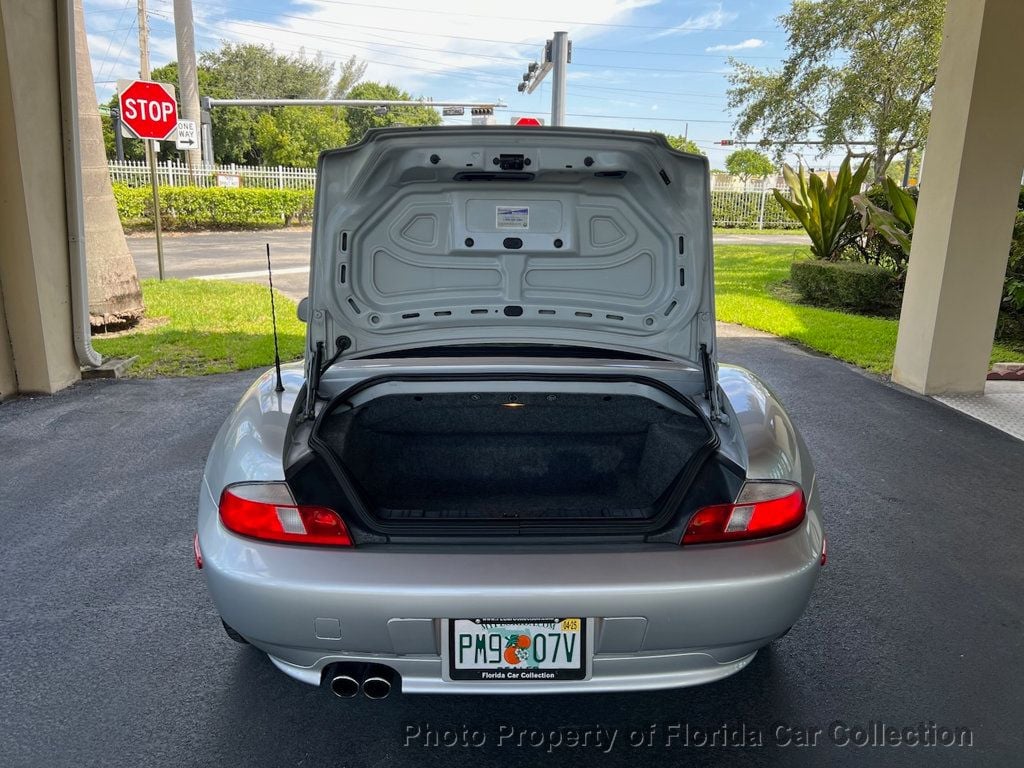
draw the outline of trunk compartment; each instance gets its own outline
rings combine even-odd
[[[645,386],[610,387],[608,391],[573,391],[565,386],[515,389],[516,383],[504,382],[506,389],[461,387],[460,391],[412,391],[365,398],[340,398],[320,417],[312,445],[320,452],[330,452],[335,466],[357,491],[370,517],[390,527],[407,523],[527,523],[586,521],[643,523],[657,517],[678,484],[687,480],[718,442],[707,420],[687,400]],[[653,396],[636,394],[647,389]]]

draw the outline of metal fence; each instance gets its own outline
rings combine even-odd
[[[752,187],[746,189],[712,186],[711,194],[713,223],[715,227],[727,228],[774,229],[799,229],[799,224],[775,199],[772,188],[766,186]],[[791,192],[786,188],[779,190],[787,200],[791,198]]]
[[[160,185],[181,187],[190,186],[208,187],[227,186],[278,189],[313,189],[315,184],[315,169],[309,168],[227,165],[206,166],[191,168],[179,162],[159,162],[157,172]],[[761,229],[796,228],[800,225],[775,201],[772,191],[777,180],[752,181],[745,184],[733,180],[712,177],[712,221],[716,227]],[[150,185],[149,167],[145,161],[110,161],[109,166],[112,181],[138,187]],[[783,194],[789,197],[789,189],[783,189]]]
[[[157,174],[159,185],[182,187],[189,186],[212,187],[216,186],[280,189],[313,189],[315,181],[315,168],[274,167],[268,166],[216,165],[191,168],[183,163],[172,161],[158,163]],[[132,186],[147,186],[151,183],[148,164],[144,161],[109,161],[111,181]]]

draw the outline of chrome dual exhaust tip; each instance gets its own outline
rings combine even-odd
[[[390,694],[392,686],[391,681],[383,677],[377,676],[367,677],[363,682],[362,690],[367,699],[380,700],[385,698]]]
[[[398,683],[399,678],[397,673],[389,667],[377,664],[345,663],[335,663],[324,669],[322,680],[322,684],[329,688],[335,696],[345,699],[352,699],[361,691],[366,698],[373,700],[381,700],[387,698]]]
[[[347,674],[338,674],[330,678],[329,685],[330,689],[337,697],[347,699],[355,697],[358,693],[360,689],[360,684],[357,679]]]

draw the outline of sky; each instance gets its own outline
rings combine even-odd
[[[212,50],[224,41],[264,43],[283,53],[323,54],[325,60],[340,63],[353,54],[368,64],[365,79],[393,83],[415,96],[429,96],[436,100],[503,101],[509,108],[496,111],[497,122],[506,124],[514,114],[550,117],[550,75],[531,96],[516,90],[529,63],[541,58],[544,41],[556,30],[568,31],[574,49],[567,77],[567,123],[571,125],[654,131],[689,136],[709,155],[713,167],[722,167],[729,149],[714,143],[731,136],[734,117],[725,106],[729,56],[760,66],[776,66],[785,55],[786,36],[775,19],[790,6],[789,0],[524,0],[512,3],[486,0],[193,0],[197,50]],[[114,91],[116,79],[138,77],[137,0],[83,0],[94,76],[101,104]],[[173,0],[148,0],[152,67],[176,60],[173,24]],[[468,118],[444,118],[449,123],[469,122]]]

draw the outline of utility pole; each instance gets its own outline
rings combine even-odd
[[[551,46],[553,75],[551,116],[552,126],[565,126],[566,78],[566,70],[569,59],[569,44],[567,32],[561,31],[555,31]]]
[[[532,62],[522,77],[522,81],[518,86],[519,92],[531,94],[536,90],[549,72],[553,72],[551,126],[565,126],[566,83],[567,64],[571,62],[571,44],[565,31],[554,32],[553,39],[546,41],[544,52],[544,63]]]
[[[194,122],[198,128],[201,121],[197,76],[197,69],[192,0],[175,0],[173,4],[179,75],[179,94],[180,110],[182,119]],[[203,162],[200,146],[194,148],[185,150],[187,164],[190,170]],[[202,142],[201,134],[198,141]]]
[[[146,4],[146,0],[138,0],[137,5],[138,9],[137,24],[139,39],[140,65],[140,79],[148,80],[150,76],[150,65],[148,41],[148,24]]]
[[[160,280],[164,280],[164,257],[162,245],[162,233],[159,198],[159,183],[157,173],[157,149],[160,143],[143,140],[150,173],[153,198],[154,229],[155,233],[158,264],[158,275]],[[148,20],[146,6],[146,0],[138,0],[138,19],[140,62],[140,79],[147,81],[150,77],[150,70]]]

